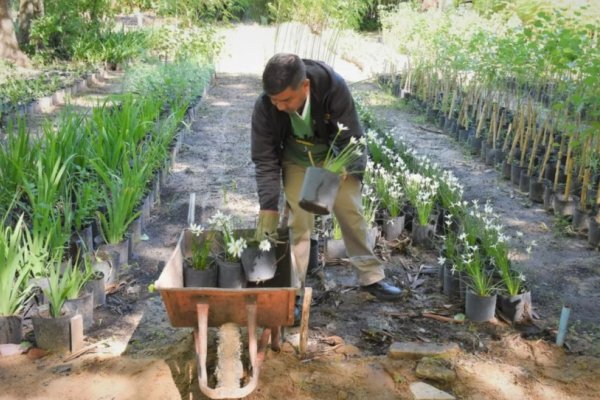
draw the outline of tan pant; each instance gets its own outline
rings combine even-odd
[[[343,180],[336,198],[333,211],[340,225],[345,246],[351,263],[357,272],[360,285],[368,285],[380,281],[385,277],[382,264],[375,256],[367,243],[367,224],[362,214],[361,185],[360,180],[353,176],[349,176]],[[289,208],[288,226],[290,230],[292,268],[295,276],[294,287],[304,287],[310,251],[310,236],[314,226],[314,214],[308,212],[299,207],[299,198],[306,168],[291,162],[283,161],[283,179],[286,201]]]

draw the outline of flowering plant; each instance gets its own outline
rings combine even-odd
[[[205,231],[203,227],[192,223],[188,229],[197,239],[191,242],[191,256],[189,259],[190,266],[195,269],[200,270],[205,270],[212,265],[211,253],[215,237],[215,231]]]
[[[375,221],[376,214],[379,202],[378,198],[376,196],[372,187],[365,185],[363,191],[361,200],[362,200],[363,215],[369,227],[374,225]]]
[[[463,259],[464,271],[468,274],[467,286],[476,294],[480,296],[488,296],[492,295],[496,287],[492,274],[486,271],[478,246],[474,246],[466,245],[465,252],[462,257]]]
[[[217,229],[222,230],[225,249],[225,260],[232,262],[239,262],[243,251],[247,246],[247,242],[245,238],[241,237],[237,237],[234,233],[234,227],[233,220],[231,216],[224,215],[221,211],[217,211],[217,213],[209,219],[209,223]]]
[[[511,297],[522,293],[524,288],[526,279],[523,273],[515,271],[512,267],[509,258],[507,242],[501,242],[494,247],[491,256],[496,269],[501,277],[502,283],[507,292]]]
[[[336,174],[340,174],[346,172],[346,168],[363,156],[366,143],[366,139],[363,137],[357,140],[354,136],[350,137],[349,143],[341,150],[336,146],[336,142],[342,131],[349,130],[344,125],[338,122],[337,126],[338,130],[331,145],[328,150],[324,161],[322,167]],[[311,154],[309,151],[309,156],[314,167]]]
[[[420,225],[427,225],[434,206],[438,187],[438,183],[431,178],[417,173],[408,173],[406,176],[406,189],[407,197],[416,209],[417,213],[418,221]]]

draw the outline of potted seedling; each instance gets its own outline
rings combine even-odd
[[[409,173],[406,177],[406,192],[408,201],[412,204],[416,211],[416,215],[413,217],[411,237],[416,245],[430,245],[432,237],[435,231],[437,217],[432,217],[432,212],[434,208],[437,195],[438,183],[430,177],[415,173]]]
[[[251,282],[260,282],[272,279],[275,275],[277,268],[278,261],[277,257],[276,248],[277,244],[276,235],[272,236],[265,235],[265,238],[261,240],[252,239],[247,240],[247,247],[242,251],[241,260],[247,280]]]
[[[70,351],[76,351],[82,346],[83,330],[83,320],[81,315],[76,315],[73,310],[63,306],[68,298],[68,294],[74,282],[70,279],[69,268],[65,268],[66,274],[61,273],[64,267],[62,261],[63,251],[61,247],[54,251],[47,264],[49,282],[48,287],[44,289],[44,294],[50,304],[39,309],[37,315],[32,316],[33,327],[37,345],[41,348],[48,350],[61,352]]]
[[[247,282],[241,262],[241,257],[244,250],[247,246],[247,239],[236,233],[234,229],[233,218],[219,211],[209,219],[209,224],[215,229],[220,230],[223,238],[224,251],[218,256],[216,260],[218,267],[218,287],[223,288],[232,288],[237,289],[245,287]]]
[[[347,137],[341,133],[349,129],[338,123],[338,130],[322,164],[318,168],[313,161],[313,166],[307,168],[300,194],[299,206],[308,211],[320,215],[325,215],[332,212],[336,196],[342,179],[341,175],[356,172],[346,170],[354,163],[365,156],[364,147],[366,143],[363,137],[359,140],[353,136]],[[312,159],[310,152],[308,156]]]
[[[215,256],[215,246],[218,246],[217,237],[219,232],[212,230],[204,230],[200,225],[192,224],[184,234],[185,252],[188,253],[184,259],[184,287],[216,287],[218,282],[217,280],[218,272]]]
[[[22,231],[26,229],[22,214],[15,227],[5,226],[8,213],[7,211],[0,224],[3,230],[0,230],[0,344],[11,343],[20,344],[22,332],[22,322],[20,313],[31,292],[31,288],[27,282],[30,272],[30,267],[26,260],[26,250],[23,244]]]
[[[470,320],[476,322],[483,322],[488,321],[494,318],[497,296],[493,276],[484,267],[483,261],[478,249],[474,246],[466,244],[463,256],[464,270],[466,274],[466,283],[467,289],[465,299],[465,316]]]

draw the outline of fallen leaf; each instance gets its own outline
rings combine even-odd
[[[453,316],[454,320],[460,321],[464,321],[465,319],[465,315],[463,313],[459,313]]]
[[[149,240],[149,236],[147,234],[143,234],[140,236],[140,240],[143,241],[147,241]]]

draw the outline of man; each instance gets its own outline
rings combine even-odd
[[[306,167],[322,162],[340,127],[348,127],[338,135],[335,145],[343,149],[349,142],[351,137],[360,138],[363,134],[352,96],[342,77],[321,61],[303,60],[293,54],[281,53],[273,56],[265,67],[262,78],[264,92],[256,101],[252,119],[251,146],[252,159],[255,164],[260,209],[257,227],[257,239],[276,230],[279,220],[278,206],[281,180],[284,188],[285,198],[289,212],[288,225],[290,232],[292,269],[296,278],[295,287],[304,287],[310,249],[310,237],[314,223],[314,215],[299,207],[299,197]],[[367,244],[367,226],[362,214],[361,197],[362,176],[366,163],[366,149],[361,159],[347,169],[352,172],[343,178],[334,206],[334,213],[340,224],[348,255],[358,274],[359,285],[381,300],[394,300],[400,298],[401,290],[383,281],[385,275],[381,264]]]

